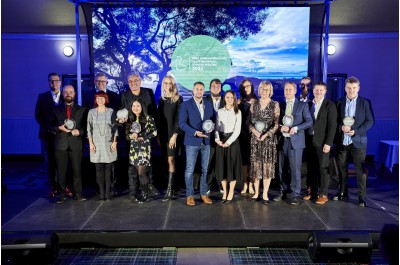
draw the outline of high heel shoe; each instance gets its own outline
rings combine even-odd
[[[221,199],[221,203],[224,203],[228,200],[225,199]]]
[[[258,201],[259,197],[258,199],[258,195],[257,197],[252,197],[250,200],[250,202],[254,202]]]
[[[232,203],[232,200],[226,200],[225,203],[226,204]]]
[[[255,194],[255,192],[252,184],[250,182],[249,185],[249,192],[251,195]]]
[[[242,194],[246,194],[247,192],[248,184],[246,183],[245,182],[242,190],[240,193]]]
[[[263,198],[263,204],[267,205],[268,203],[269,205],[269,199],[265,200]]]

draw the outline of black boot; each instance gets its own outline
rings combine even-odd
[[[173,187],[174,172],[169,172],[169,177],[167,190],[165,195],[163,199],[161,200],[164,202],[171,200],[172,200],[173,194],[172,185]]]
[[[144,184],[146,185],[141,185],[142,193],[138,203],[141,204],[145,203],[149,201],[149,184]]]

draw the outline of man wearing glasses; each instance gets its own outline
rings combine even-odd
[[[309,98],[309,93],[312,87],[310,86],[312,86],[311,82],[311,78],[309,77],[303,77],[300,82],[300,86],[301,92],[299,98],[300,102],[308,102],[312,100]]]
[[[49,197],[52,197],[56,195],[58,186],[57,179],[55,159],[55,154],[54,145],[55,135],[49,131],[50,125],[51,114],[53,111],[54,107],[62,103],[63,102],[63,98],[60,91],[61,84],[60,75],[56,73],[49,73],[48,76],[49,91],[39,94],[36,104],[35,113],[35,118],[39,125],[39,138],[41,141],[42,153],[44,152],[47,163],[48,171],[48,180],[50,187]]]
[[[84,95],[83,100],[83,105],[90,109],[95,107],[94,105],[94,101],[95,95],[98,91],[102,91],[106,92],[109,100],[108,107],[112,108],[113,110],[117,111],[120,105],[120,97],[117,93],[107,89],[108,79],[107,75],[103,73],[100,73],[95,76],[94,82],[95,88],[90,90]]]

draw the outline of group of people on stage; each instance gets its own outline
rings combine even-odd
[[[301,95],[296,99],[297,85],[289,81],[284,84],[284,101],[278,102],[272,99],[274,90],[271,81],[262,81],[256,90],[249,79],[243,80],[239,86],[240,99],[232,89],[222,93],[222,82],[214,78],[210,83],[210,95],[205,97],[205,83],[197,82],[192,86],[193,97],[185,102],[179,94],[175,80],[172,76],[165,76],[162,81],[160,98],[157,106],[152,89],[142,88],[139,74],[128,75],[129,89],[120,95],[107,89],[107,76],[102,73],[95,76],[95,88],[84,95],[82,107],[75,103],[75,89],[70,85],[65,85],[61,91],[60,75],[51,72],[48,77],[50,91],[40,94],[36,106],[35,116],[40,126],[39,136],[48,156],[49,180],[53,194],[59,189],[59,203],[63,203],[69,191],[66,184],[68,162],[70,161],[73,175],[73,193],[78,201],[86,200],[82,194],[81,169],[83,138],[88,137],[91,162],[95,165],[100,200],[110,200],[112,196],[112,177],[117,156],[118,141],[127,141],[129,148],[129,166],[128,170],[130,197],[140,203],[148,202],[151,194],[159,194],[153,184],[151,157],[152,138],[158,137],[162,152],[168,166],[168,184],[163,201],[172,200],[174,192],[175,165],[178,147],[185,147],[186,165],[184,176],[186,188],[186,202],[190,207],[196,204],[194,194],[194,173],[199,154],[201,159],[200,192],[201,201],[206,204],[212,204],[209,194],[214,178],[222,192],[221,203],[231,203],[234,197],[236,183],[243,184],[242,194],[251,193],[250,203],[260,200],[265,204],[269,203],[268,191],[271,181],[275,177],[277,164],[278,172],[279,193],[273,201],[288,200],[291,205],[299,205],[301,186],[301,166],[304,151],[308,167],[306,200],[314,200],[318,204],[325,204],[328,200],[328,190],[330,177],[329,164],[331,147],[335,144],[339,171],[340,191],[331,199],[344,200],[348,198],[348,167],[351,157],[356,169],[359,205],[365,208],[366,178],[364,171],[367,142],[366,132],[372,127],[374,120],[370,102],[358,95],[360,83],[356,77],[349,77],[345,83],[346,96],[334,103],[326,98],[327,86],[324,82],[317,82],[311,87],[311,79],[306,77],[301,80]],[[311,88],[315,97],[309,98]],[[260,181],[263,186],[261,195]]]

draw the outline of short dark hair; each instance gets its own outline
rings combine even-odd
[[[348,78],[347,78],[345,82],[345,84],[350,83],[358,83],[356,84],[360,85],[360,83],[359,79],[353,76],[352,76]]]
[[[222,84],[221,80],[217,78],[216,78],[210,81],[210,86],[211,88],[211,84],[214,82],[217,84]]]
[[[205,87],[204,83],[200,81],[198,81],[194,83],[193,87],[199,84],[203,86],[204,87]]]
[[[320,82],[316,82],[313,87],[315,88],[315,86],[320,85],[320,86],[324,86],[327,91],[327,84],[325,82],[319,81]]]
[[[49,80],[51,76],[58,76],[60,79],[60,75],[59,74],[55,72],[52,72],[48,74],[48,80]]]
[[[106,92],[99,90],[101,91],[96,92],[94,99],[94,106],[97,107],[98,105],[96,99],[97,101],[97,98],[101,97],[105,98],[105,105],[107,106],[109,104],[109,100],[108,96]]]

